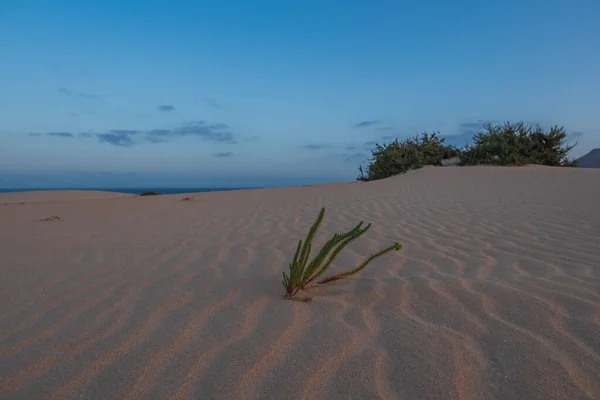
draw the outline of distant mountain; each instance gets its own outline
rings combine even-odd
[[[583,168],[600,168],[600,148],[595,148],[585,155],[577,159],[577,166]]]

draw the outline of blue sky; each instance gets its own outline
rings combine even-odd
[[[231,186],[254,186],[309,183],[355,179],[358,165],[365,161],[374,143],[425,131],[439,131],[451,141],[461,145],[483,121],[524,121],[545,126],[561,124],[579,143],[573,155],[579,157],[600,144],[600,2],[591,0],[467,1],[312,1],[125,1],[51,1],[1,0],[0,5],[0,187]]]

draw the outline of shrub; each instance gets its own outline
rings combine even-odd
[[[359,170],[360,174],[358,180],[367,181],[381,179],[402,173],[428,165],[441,165],[443,159],[449,158],[458,155],[459,151],[456,147],[444,144],[444,138],[440,138],[437,133],[423,133],[419,136],[410,137],[401,141],[397,139],[391,143],[382,145],[376,144],[376,149],[372,151],[372,159],[365,170],[360,165]]]
[[[553,126],[547,133],[540,127],[533,128],[521,122],[514,124],[507,122],[502,125],[487,124],[482,130],[474,135],[472,145],[465,147],[461,154],[461,165],[476,165],[480,164],[503,165],[517,165],[534,164],[552,166],[575,166],[575,162],[567,159],[567,155],[575,146],[566,144],[567,135],[563,127]]]
[[[322,275],[332,264],[335,260],[338,254],[350,243],[362,235],[370,228],[371,224],[369,224],[363,228],[362,221],[354,228],[344,233],[337,233],[325,244],[312,261],[308,262],[310,256],[312,241],[317,230],[324,218],[325,208],[322,208],[317,218],[310,229],[304,243],[299,240],[296,252],[290,265],[289,275],[283,272],[283,285],[286,291],[284,297],[290,299],[294,297],[300,289],[304,289],[309,284]],[[389,252],[401,250],[402,246],[398,243],[394,243],[393,245],[375,253],[366,259],[358,266],[354,269],[332,275],[327,278],[319,280],[317,284],[323,284],[348,277],[359,272],[367,266],[373,260]],[[309,301],[311,297],[305,297],[303,301]]]
[[[439,138],[437,132],[430,135],[426,133],[400,141],[396,139],[393,143],[381,145],[376,144],[376,149],[372,151],[372,158],[366,168],[359,166],[359,173],[358,180],[368,181],[386,178],[428,165],[441,166],[444,159],[458,156],[460,160],[460,165],[478,165],[482,164],[501,165],[517,165],[534,164],[552,166],[576,166],[576,161],[567,158],[568,153],[574,148],[576,144],[571,145],[567,144],[567,135],[563,127],[553,126],[547,133],[539,126],[534,128],[521,122],[514,124],[508,122],[502,125],[496,125],[488,124],[479,132],[474,135],[472,144],[461,149],[444,143],[444,138]]]
[[[159,193],[152,191],[147,191],[142,193],[138,196],[144,196],[159,195]]]

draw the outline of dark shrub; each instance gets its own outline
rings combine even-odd
[[[567,135],[563,127],[553,126],[547,133],[540,127],[533,128],[521,122],[514,124],[508,122],[502,125],[496,125],[488,124],[479,132],[474,135],[472,145],[459,149],[454,146],[444,144],[444,139],[438,137],[438,133],[429,134],[424,133],[420,136],[410,137],[401,141],[397,139],[393,143],[381,145],[376,144],[376,149],[372,151],[372,158],[366,168],[359,167],[360,174],[357,179],[364,181],[382,179],[428,165],[441,166],[443,160],[457,156],[460,160],[460,165],[478,165],[482,164],[501,165],[517,165],[534,164],[552,166],[576,166],[576,162],[567,158],[568,153],[576,146],[567,144]]]
[[[547,133],[540,127],[533,128],[521,122],[514,124],[508,122],[503,125],[495,125],[489,124],[473,136],[473,145],[465,147],[461,154],[461,165],[476,165],[480,164],[503,165],[517,165],[534,164],[552,166],[575,166],[575,162],[566,158],[575,145],[567,145],[566,141],[567,135],[563,127],[553,126]]]
[[[419,136],[410,137],[401,141],[397,139],[391,143],[382,145],[376,144],[376,149],[372,151],[372,159],[365,169],[359,167],[360,174],[358,178],[360,180],[367,181],[380,179],[406,172],[410,170],[420,168],[426,165],[442,165],[442,160],[459,155],[460,151],[455,146],[444,145],[444,139],[439,137],[437,133],[423,133]]]
[[[144,196],[159,195],[159,193],[152,191],[147,191],[142,193],[138,196]]]

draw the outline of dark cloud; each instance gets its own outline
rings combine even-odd
[[[459,147],[463,147],[464,145],[472,143],[472,139],[475,134],[483,129],[483,127],[490,123],[494,124],[497,122],[490,120],[477,120],[475,121],[469,121],[460,123],[455,134],[444,135],[440,135],[441,138],[444,138],[445,144]]]
[[[364,147],[369,148],[373,148],[378,143],[375,141],[369,141],[364,143]]]
[[[346,153],[342,154],[342,159],[343,157],[344,162],[355,164],[361,164],[366,162],[369,160],[370,156],[369,154],[362,152],[352,152],[350,153]]]
[[[118,129],[114,129],[104,133],[100,133],[95,135],[99,141],[120,147],[133,147],[136,143],[131,136],[139,136],[144,134],[144,132],[139,130]]]
[[[223,107],[217,100],[210,98],[206,98],[205,100],[206,104],[210,107],[218,110],[222,110],[223,108]]]
[[[172,131],[167,129],[153,129],[155,130],[151,130],[147,131],[144,139],[152,143],[163,143],[168,141],[168,140],[172,135]]]
[[[309,150],[318,150],[327,148],[331,147],[329,145],[319,144],[309,144],[302,146],[302,147]]]
[[[74,136],[73,134],[66,132],[50,132],[46,134],[49,136],[60,137],[69,138],[73,138]]]
[[[471,132],[475,133],[480,130],[486,125],[489,123],[493,123],[493,121],[485,120],[478,120],[476,121],[472,121],[460,123],[457,130],[459,135],[460,134],[467,133],[471,133]]]
[[[166,137],[156,136],[146,136],[144,139],[149,142],[157,144],[160,143],[164,143],[168,142],[168,139]]]
[[[100,142],[104,142],[115,146],[124,147],[132,147],[135,143],[128,134],[124,133],[102,133],[100,134],[96,134],[96,136]]]
[[[473,135],[478,131],[472,131],[470,132],[466,132],[461,134],[447,135],[440,135],[440,138],[443,138],[446,145],[450,145],[458,147],[462,147],[468,144],[469,146],[472,142]]]
[[[115,129],[95,134],[89,133],[81,133],[77,134],[78,137],[85,138],[96,137],[99,141],[122,147],[130,147],[139,143],[139,141],[145,141],[153,143],[163,143],[178,137],[197,137],[205,141],[233,144],[237,143],[235,135],[231,131],[229,126],[223,123],[209,124],[204,121],[197,121],[186,123],[170,129],[157,129],[145,130]],[[75,137],[74,134],[66,132],[53,132],[45,134],[50,136],[71,137]],[[32,136],[39,136],[40,134],[32,134]]]
[[[82,97],[83,98],[96,100],[101,98],[101,96],[84,92],[78,91],[80,92],[73,91],[65,87],[60,87],[59,92],[65,95],[72,96]]]
[[[215,99],[215,98],[200,96],[195,96],[191,99],[195,102],[201,103],[210,108],[221,111],[229,109],[231,105],[231,103],[220,100]]]
[[[235,141],[233,133],[229,130],[229,126],[225,124],[214,124],[210,125],[203,121],[196,121],[171,129],[155,129],[144,132],[145,138],[149,141],[155,143],[161,143],[176,137],[194,137],[194,136],[206,141],[230,143]]]
[[[182,125],[172,130],[170,134],[172,136],[196,136],[208,141],[223,142],[229,142],[235,139],[228,125],[222,123],[210,125],[203,121],[197,121],[188,124]]]
[[[72,138],[76,136],[71,133],[65,132],[48,132],[43,134],[39,133],[29,133],[29,136],[35,136],[37,137],[45,135],[55,137]]]
[[[358,148],[354,145],[350,145],[346,147],[346,150],[349,151],[353,151],[357,149]]]
[[[222,152],[215,154],[215,157],[223,158],[227,158],[233,156],[234,153],[232,152]]]
[[[584,134],[585,133],[577,131],[579,132],[573,132],[568,135],[568,137],[574,139],[574,138],[578,138],[584,135]]]
[[[229,130],[229,126],[225,124],[214,124],[210,125],[203,121],[198,121],[187,123],[171,129],[154,129],[145,131],[129,130],[112,130],[109,134],[115,135],[114,140],[111,144],[120,145],[124,145],[121,143],[126,143],[130,146],[135,144],[131,136],[139,136],[143,139],[152,143],[163,143],[168,141],[177,137],[197,137],[206,141],[230,143],[235,141],[233,133]],[[123,141],[116,139],[123,138]]]
[[[171,135],[172,131],[168,129],[154,129],[146,132],[149,136],[158,137],[162,137]]]
[[[109,131],[110,134],[123,135],[128,135],[126,136],[132,135],[136,135],[144,133],[142,132],[144,131],[136,130],[132,130],[118,129],[114,129]]]
[[[372,120],[366,120],[358,123],[353,127],[356,128],[364,128],[375,125],[380,123],[380,121]]]
[[[176,110],[174,109],[176,108],[172,105],[167,104],[163,105],[159,105],[157,108],[158,111],[163,112],[168,112]]]

